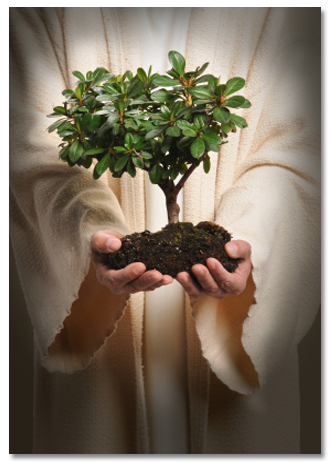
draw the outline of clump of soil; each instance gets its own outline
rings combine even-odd
[[[109,260],[110,268],[115,269],[121,269],[134,262],[143,262],[146,266],[147,271],[155,269],[166,275],[174,277],[180,272],[185,271],[192,275],[191,267],[195,264],[199,263],[206,265],[207,258],[213,257],[220,261],[226,270],[231,273],[237,268],[240,259],[233,259],[228,256],[224,249],[224,245],[231,240],[231,235],[222,227],[212,222],[201,222],[196,226],[189,222],[180,222],[166,225],[162,230],[152,234],[147,230],[141,233],[136,233],[125,236],[122,240],[122,246],[118,251],[109,254]]]

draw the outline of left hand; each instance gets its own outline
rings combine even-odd
[[[236,296],[242,293],[246,286],[247,279],[251,271],[252,266],[251,261],[251,247],[248,242],[241,240],[233,240],[225,244],[225,249],[229,257],[242,259],[237,268],[233,273],[227,272],[220,262],[214,258],[208,258],[206,262],[207,267],[201,264],[196,264],[191,268],[199,283],[198,285],[187,272],[182,272],[178,274],[176,278],[191,298],[199,298],[207,295],[218,299],[222,299],[228,295]]]

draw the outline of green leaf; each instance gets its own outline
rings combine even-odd
[[[193,120],[194,122],[195,127],[199,130],[201,130],[204,125],[205,121],[205,117],[201,115],[195,115]]]
[[[146,140],[158,137],[165,129],[165,127],[164,127],[160,129],[154,129],[148,132],[145,137]]]
[[[185,67],[186,63],[184,58],[179,52],[175,51],[170,51],[168,55],[169,60],[174,70],[181,76],[183,76],[185,71]]]
[[[197,137],[197,134],[193,129],[189,128],[184,128],[182,131],[183,135],[187,137]]]
[[[144,82],[147,82],[148,79],[145,71],[143,68],[138,68],[137,70],[137,74],[140,80]]]
[[[64,120],[62,119],[58,121],[57,121],[49,126],[48,128],[48,132],[50,133],[57,129],[59,126],[63,124]]]
[[[189,122],[185,120],[178,120],[176,123],[176,125],[182,129],[182,130],[186,128],[192,128],[192,124]]]
[[[127,149],[122,146],[114,146],[114,151],[115,149],[116,153],[127,153],[128,151]]]
[[[245,98],[241,96],[234,96],[224,101],[223,105],[225,106],[232,107],[241,107],[245,102]]]
[[[110,153],[107,153],[95,166],[93,176],[96,179],[100,177],[107,169],[109,167],[110,161]]]
[[[204,75],[200,77],[193,82],[196,84],[200,83],[209,82],[213,77],[214,79],[214,76],[210,74],[205,74],[207,75]]]
[[[132,98],[136,96],[145,86],[145,83],[141,81],[139,81],[136,83],[131,87],[129,89],[127,94],[128,98]]]
[[[209,89],[207,88],[209,87],[199,86],[201,87],[197,87],[189,88],[188,90],[190,94],[196,97],[201,98],[212,98],[213,96],[213,95]]]
[[[213,116],[215,120],[221,123],[227,123],[230,119],[230,112],[227,108],[221,107],[215,107],[213,111]]]
[[[126,132],[125,139],[125,143],[129,148],[133,148],[132,147],[134,143],[134,141],[133,134],[129,132],[127,134]]]
[[[53,110],[56,114],[65,115],[66,113],[66,109],[62,106],[57,106],[53,108]]]
[[[231,114],[230,118],[233,123],[237,126],[242,129],[246,127],[247,127],[247,123],[245,119],[241,117],[234,114]]]
[[[169,170],[162,168],[162,173],[161,177],[163,180],[169,178],[170,172]]]
[[[107,123],[110,127],[111,126],[119,120],[119,116],[116,114],[110,114],[107,119]]]
[[[86,79],[89,80],[93,80],[93,73],[92,71],[88,71],[86,75]]]
[[[66,89],[62,91],[62,95],[66,98],[69,98],[73,96],[74,95],[74,91],[71,89]]]
[[[239,77],[235,77],[227,81],[225,90],[224,95],[225,97],[231,94],[236,92],[242,88],[243,88],[245,84],[245,80],[244,79]]]
[[[161,152],[165,154],[170,149],[172,142],[172,138],[173,137],[169,136],[167,137],[166,137],[161,146]]]
[[[177,79],[180,77],[180,74],[173,69],[172,69],[168,71],[166,71],[168,75]]]
[[[218,79],[216,77],[212,77],[208,82],[208,87],[211,92],[211,93],[215,94],[216,93],[216,89],[218,81]]]
[[[89,159],[84,159],[82,162],[84,167],[88,169],[91,165],[92,163],[92,158],[87,158]]]
[[[156,184],[158,184],[161,178],[163,170],[161,166],[158,165],[160,164],[155,164],[149,172],[149,176],[151,183]]]
[[[67,145],[66,146],[62,148],[59,154],[59,156],[62,160],[66,161],[67,159],[67,158],[69,151],[70,147],[71,146]]]
[[[209,99],[198,99],[200,100],[195,100],[193,103],[194,106],[205,105],[211,102],[211,100]],[[203,107],[202,109],[204,110]]]
[[[192,110],[190,106],[186,106],[188,107],[185,107],[178,111],[178,113],[176,113],[176,119],[178,116],[178,118],[183,116],[185,114],[191,111]]]
[[[176,179],[179,173],[178,169],[175,169],[175,168],[171,170],[170,176],[173,181]]]
[[[170,117],[171,113],[169,108],[167,106],[163,105],[160,108],[160,110],[165,119],[170,119]]]
[[[211,167],[211,163],[209,155],[208,155],[204,158],[203,163],[203,168],[205,172],[205,173],[209,173]]]
[[[92,114],[90,113],[88,113],[83,116],[81,126],[82,131],[84,131],[89,125],[92,119]]]
[[[222,84],[223,85],[218,85],[216,88],[216,94],[220,97],[224,95],[224,90],[225,92],[226,85]]]
[[[247,108],[251,107],[251,102],[249,100],[245,99],[244,105],[243,103],[240,107],[243,108]]]
[[[82,82],[86,82],[84,81],[86,80],[84,75],[79,71],[73,71],[72,74]]]
[[[148,152],[145,151],[144,150],[141,154],[144,159],[152,159],[153,157],[153,155]]]
[[[70,160],[74,163],[80,158],[84,151],[84,148],[82,143],[77,139],[71,144],[69,151],[69,156]]]
[[[144,167],[144,163],[142,159],[136,156],[133,156],[132,159],[133,164],[138,168],[143,169]]]
[[[190,148],[191,153],[194,158],[200,158],[203,153],[205,149],[205,145],[204,141],[200,138],[196,138],[196,139],[192,144]]]
[[[93,73],[93,79],[94,83],[95,83],[99,82],[102,77],[103,77],[105,73],[105,69],[102,67],[98,67]]]
[[[197,77],[203,73],[208,66],[210,64],[207,62],[208,63],[204,63],[201,67],[197,67],[195,73],[195,74]]]
[[[228,123],[224,124],[222,124],[222,128],[223,132],[227,134],[228,133],[232,130],[230,129],[232,129],[230,124]]]
[[[99,129],[100,126],[102,121],[102,117],[99,115],[93,115],[93,117],[89,125],[89,127],[90,131],[95,132]]]
[[[118,160],[115,165],[114,171],[117,172],[121,170],[126,164],[127,163],[130,156],[130,154],[126,154],[128,155],[125,155],[119,159]]]
[[[211,132],[212,133],[203,133],[202,136],[205,141],[212,144],[217,144],[221,143],[222,139],[217,135],[215,133]]]
[[[132,178],[134,178],[136,175],[136,169],[134,165],[133,164],[132,159],[129,159],[127,166],[127,171]]]
[[[173,87],[173,86],[181,84],[181,83],[179,80],[175,79],[171,79],[170,77],[166,76],[156,76],[153,80],[153,84],[154,84],[161,87],[169,87],[169,86]]]
[[[151,94],[151,98],[153,101],[160,102],[169,102],[173,100],[174,99],[173,95],[166,90],[165,89],[161,89]]]
[[[213,144],[206,142],[205,141],[207,151],[212,151],[218,153],[219,153],[220,149],[220,145],[223,143],[217,144]]]
[[[82,95],[81,89],[79,85],[75,90],[75,94],[78,99],[80,99]]]
[[[84,154],[88,156],[90,156],[104,153],[105,152],[105,148],[93,148],[86,150]]]
[[[192,142],[192,138],[190,137],[185,137],[181,138],[177,143],[177,146],[180,148],[184,148],[186,146],[190,145]]]
[[[167,128],[166,133],[167,135],[172,137],[176,137],[180,136],[181,132],[179,128],[180,127],[174,126]]]

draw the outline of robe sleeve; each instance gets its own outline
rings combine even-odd
[[[50,371],[72,372],[85,367],[109,335],[113,333],[125,307],[128,295],[115,295],[97,282],[90,255],[90,237],[96,231],[102,229],[112,229],[126,235],[129,231],[117,198],[102,179],[93,180],[92,171],[77,167],[72,168],[60,161],[58,155],[60,139],[56,134],[47,132],[47,128],[54,120],[46,117],[61,100],[62,90],[68,86],[63,37],[60,21],[53,8],[10,8],[10,71],[11,75],[10,96],[10,233],[19,274],[36,340],[40,350],[42,364]]]
[[[320,306],[320,88],[320,50],[311,40],[307,40],[294,30],[292,43],[278,54],[270,63],[269,82],[257,81],[264,95],[252,97],[252,108],[246,110],[248,126],[240,136],[239,154],[234,183],[224,192],[214,220],[231,232],[234,239],[242,239],[251,243],[253,269],[244,292],[238,297],[229,296],[220,301],[207,297],[192,302],[192,312],[201,342],[203,354],[217,377],[232,389],[240,393],[249,394],[272,378],[285,362],[309,329]],[[254,101],[258,105],[263,96],[263,101],[260,113],[254,113]],[[254,135],[249,139],[249,130],[254,130]]]

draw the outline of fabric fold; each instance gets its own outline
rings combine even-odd
[[[52,121],[45,116],[51,112],[65,85],[63,71],[59,65],[61,49],[55,54],[47,29],[39,17],[37,10],[30,9],[24,13],[19,9],[12,9],[11,43],[13,48],[11,63],[11,116],[10,139],[11,148],[10,159],[10,203],[11,215],[10,230],[21,281],[36,337],[42,358],[47,357],[49,348],[57,335],[62,329],[65,318],[70,314],[71,306],[78,297],[80,287],[89,270],[90,260],[90,239],[95,230],[112,229],[124,234],[130,232],[116,197],[105,182],[93,180],[90,172],[78,167],[70,168],[59,161],[57,146],[59,141],[55,133],[49,134],[46,129]],[[64,365],[59,352],[61,343],[57,348],[56,360],[43,360],[49,368],[74,369],[87,360],[70,360],[73,366]],[[123,308],[125,296],[118,298],[112,295],[108,300],[112,323],[119,318]],[[99,333],[99,340],[95,339],[95,345],[102,344],[105,334],[111,332],[109,328]],[[54,103],[44,97],[49,91],[53,93]],[[54,12],[53,28],[61,27]],[[19,33],[22,45],[16,49],[16,38]],[[32,33],[31,23],[38,31],[39,36]],[[104,311],[105,301],[98,308],[99,312]],[[104,293],[94,281],[99,293]],[[67,343],[65,357],[69,353]],[[80,306],[78,300],[74,306]],[[60,36],[59,32],[54,37]]]
[[[252,274],[242,295],[218,301],[206,297],[192,303],[192,311],[204,355],[215,374],[233,390],[246,394],[263,385],[275,374],[311,326],[320,305],[320,106],[318,97],[310,100],[303,98],[307,88],[313,88],[319,76],[319,45],[309,40],[294,40],[293,32],[300,37],[300,15],[285,15],[287,9],[258,9],[258,14],[266,16],[264,21],[259,22],[260,31],[249,31],[253,45],[256,40],[254,59],[247,64],[247,84],[241,92],[251,102],[254,109],[238,110],[247,121],[249,127],[236,135],[236,139],[221,147],[215,189],[214,221],[227,229],[234,238],[248,241],[252,248]],[[248,57],[239,46],[241,40],[237,36],[238,44],[217,43],[213,60],[214,72],[221,70],[223,65],[217,62],[217,57],[223,56],[229,63],[233,54],[243,55],[242,66]],[[230,8],[223,12],[215,10],[215,14],[236,22],[235,10]],[[272,39],[272,45],[265,47],[265,42]],[[191,45],[197,39],[192,35],[190,39]],[[252,9],[247,8],[247,14],[252,14]],[[201,13],[201,22],[206,13]],[[215,154],[210,157],[215,163]]]

